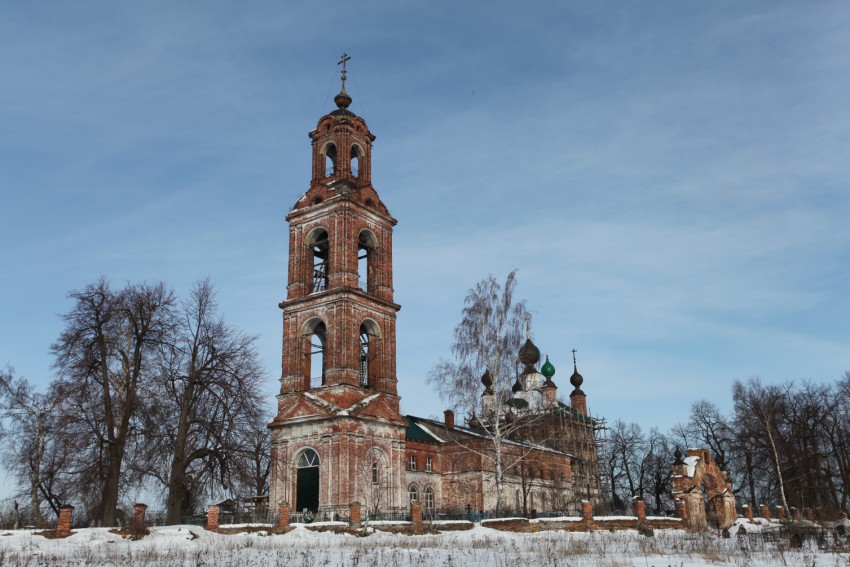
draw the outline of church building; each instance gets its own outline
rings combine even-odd
[[[326,517],[345,516],[352,502],[360,502],[367,514],[407,510],[412,500],[419,501],[425,514],[453,510],[494,510],[493,464],[479,455],[489,449],[473,415],[465,425],[455,424],[453,412],[446,411],[444,422],[401,415],[396,370],[396,317],[400,307],[393,298],[392,237],[396,221],[372,185],[371,161],[373,136],[364,120],[348,110],[352,100],[345,90],[345,60],[343,56],[342,90],[334,99],[337,109],[322,117],[312,132],[312,176],[309,190],[299,198],[289,214],[289,257],[286,299],[279,304],[283,312],[282,375],[277,414],[269,424],[272,435],[270,505],[287,502],[294,513]],[[571,380],[575,388],[569,406],[557,400],[552,364],[544,364],[538,372],[539,352],[530,340],[518,355],[525,368],[515,387],[510,419],[523,420],[532,406],[545,414],[504,444],[521,465],[506,471],[505,507],[517,511],[574,509],[579,499],[599,499],[599,472],[593,419],[589,416],[577,369]],[[482,403],[486,404],[489,386],[483,379]]]

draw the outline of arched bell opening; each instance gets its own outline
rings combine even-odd
[[[329,142],[323,149],[322,155],[323,153],[322,161],[324,165],[324,176],[327,177],[333,176],[336,172],[337,168],[337,150],[335,144]]]
[[[305,346],[306,366],[305,376],[309,379],[309,388],[316,388],[326,385],[326,378],[325,374],[326,364],[327,329],[325,324],[321,319],[315,318],[307,322],[304,327],[303,336],[306,342]]]
[[[328,286],[329,260],[329,238],[328,233],[324,228],[319,228],[312,231],[307,240],[307,245],[311,250],[311,268],[312,272],[311,285],[311,293],[314,293],[326,290]]]
[[[360,338],[359,369],[359,386],[366,387],[373,385],[375,380],[378,339],[380,338],[380,331],[376,323],[371,320],[366,320],[361,324],[359,332]]]
[[[375,268],[374,263],[377,245],[377,239],[371,231],[363,229],[359,234],[358,239],[358,285],[361,290],[368,292],[373,291],[375,287]]]
[[[361,161],[363,153],[360,147],[356,145],[351,147],[350,160],[350,172],[353,177],[360,177],[360,173]]]

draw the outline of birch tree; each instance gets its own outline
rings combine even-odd
[[[778,424],[785,398],[782,388],[776,385],[763,385],[757,377],[749,380],[747,384],[737,381],[733,384],[733,394],[736,416],[740,425],[748,429],[752,434],[751,439],[764,439],[774,470],[782,502],[784,509],[789,510],[786,494],[783,467],[779,445],[781,440]]]
[[[529,452],[530,448],[518,452],[505,450],[505,443],[528,425],[517,419],[510,404],[512,386],[517,374],[517,355],[523,343],[524,331],[530,326],[531,316],[524,301],[515,301],[516,271],[511,271],[502,286],[492,274],[478,283],[469,291],[464,303],[461,321],[455,329],[452,350],[453,360],[442,360],[432,368],[428,378],[429,383],[435,386],[442,400],[457,411],[466,412],[470,417],[478,413],[476,430],[487,439],[487,451],[476,450],[472,445],[464,445],[467,449],[478,454],[493,465],[496,496],[496,510],[500,515],[505,505],[505,474]],[[480,409],[482,386],[481,376],[485,374],[484,383],[492,394],[493,406],[484,411]],[[464,444],[462,436],[454,436],[456,442]]]

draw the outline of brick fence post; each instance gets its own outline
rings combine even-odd
[[[279,508],[278,531],[284,531],[288,528],[290,520],[290,510],[287,502],[280,502]]]
[[[350,505],[350,526],[353,528],[357,528],[361,527],[361,504],[358,502],[352,502]]]
[[[796,521],[800,521],[801,519],[801,513],[799,509],[795,507],[791,506],[793,507],[790,507],[790,511],[792,520]]]
[[[411,520],[413,527],[417,529],[421,529],[422,525],[422,514],[421,503],[418,501],[414,501],[410,503],[410,510]]]
[[[591,502],[586,500],[582,500],[581,504],[582,518],[583,523],[590,529],[593,525],[593,506]]]
[[[777,519],[781,522],[785,522],[786,520],[786,516],[784,507],[780,506],[776,506],[776,513]]]
[[[58,525],[57,524],[56,536],[63,537],[70,535],[72,519],[72,515],[74,507],[70,505],[64,505],[60,507]]]
[[[643,498],[639,498],[634,501],[634,506],[636,515],[640,523],[645,523],[646,521],[645,501]]]
[[[760,504],[760,514],[762,518],[768,521],[772,520],[771,519],[771,516],[770,511],[767,505],[762,504],[761,506]]]
[[[214,532],[218,531],[219,525],[219,516],[220,510],[218,506],[213,505],[208,507],[207,516],[206,529]]]
[[[134,506],[134,515],[131,527],[131,531],[134,535],[139,536],[144,535],[145,531],[145,518],[147,507],[147,505],[140,503],[136,503]]]
[[[745,517],[748,521],[752,523],[753,521],[753,512],[752,507],[746,504],[742,505],[742,511]]]
[[[814,513],[813,509],[809,508],[804,508],[804,515],[805,519],[810,521],[814,521]]]

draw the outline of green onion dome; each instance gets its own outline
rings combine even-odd
[[[541,374],[546,377],[547,380],[550,380],[555,373],[555,368],[549,360],[547,354],[546,361],[541,368]]]

